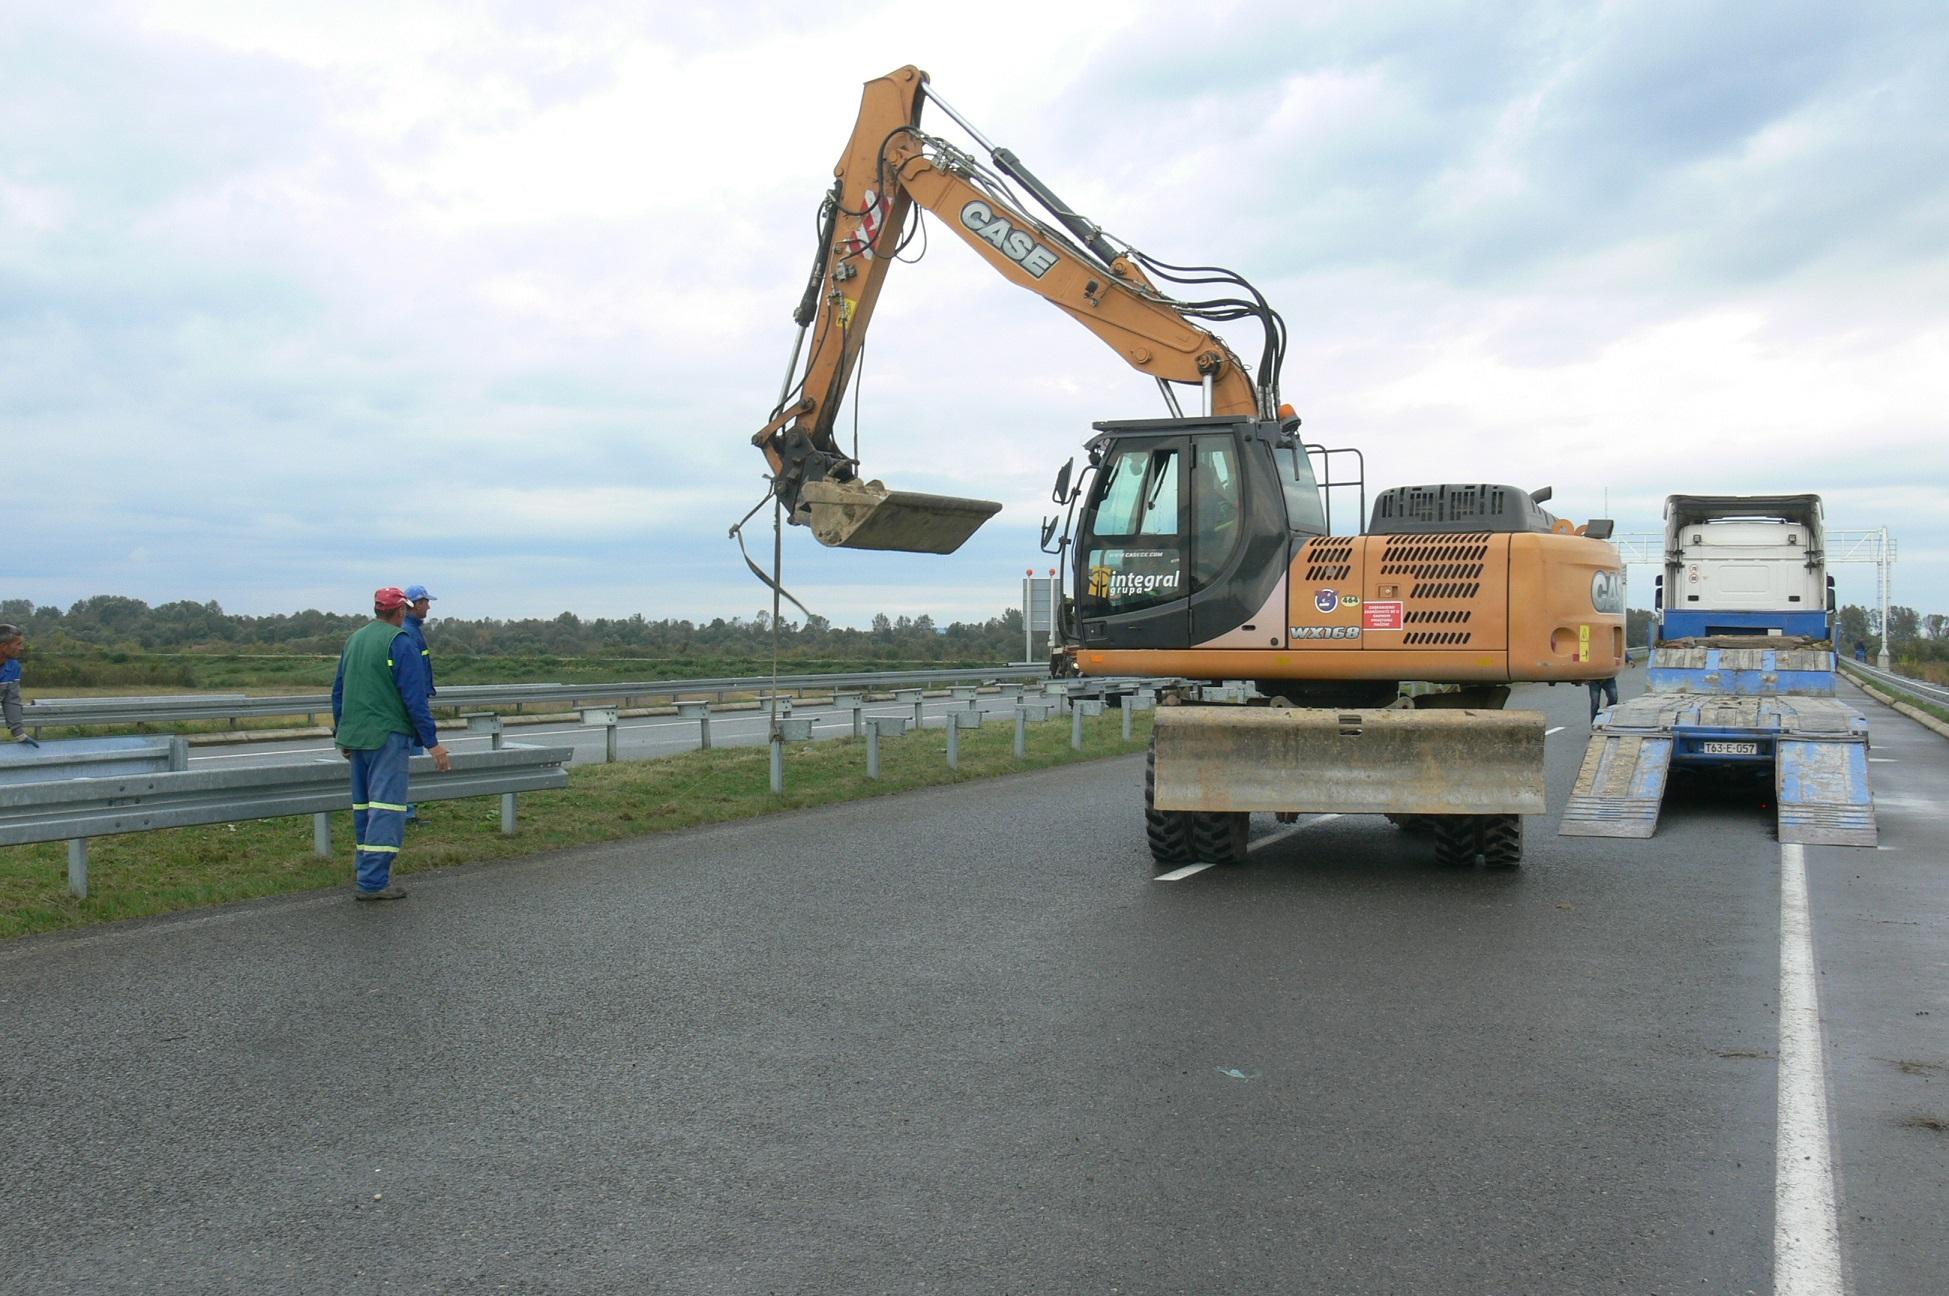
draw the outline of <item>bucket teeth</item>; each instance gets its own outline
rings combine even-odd
[[[998,502],[888,490],[881,482],[806,482],[799,494],[800,512],[820,543],[832,547],[946,554],[952,553],[1001,507]]]

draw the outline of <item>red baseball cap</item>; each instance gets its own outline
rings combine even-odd
[[[377,589],[373,597],[373,603],[376,611],[384,612],[407,606],[410,601],[399,587],[388,586]]]

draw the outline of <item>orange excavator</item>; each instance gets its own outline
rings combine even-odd
[[[1503,710],[1510,682],[1606,679],[1624,663],[1623,570],[1605,519],[1578,526],[1542,510],[1549,493],[1479,482],[1402,487],[1380,492],[1359,534],[1334,534],[1317,465],[1336,452],[1306,443],[1277,386],[1286,338],[1281,318],[1243,277],[1221,268],[1165,264],[1121,243],[1068,207],[1009,150],[996,148],[930,89],[926,73],[910,65],[866,84],[857,123],[822,204],[817,260],[794,318],[799,328],[780,401],[756,436],[785,514],[829,546],[950,554],[1000,507],[994,502],[896,491],[863,477],[833,430],[883,283],[919,205],[1010,281],[1043,297],[1157,382],[1170,417],[1096,422],[1082,473],[1061,469],[1042,542],[1068,551],[1074,597],[1067,632],[1081,674],[1177,678],[1158,711],[1146,781],[1147,837],[1158,866],[1242,858],[1250,813],[1371,812],[1432,833],[1439,861],[1512,866],[1521,861],[1521,816],[1544,811],[1541,713]],[[1250,369],[1206,324],[1254,319],[1264,342]],[[971,136],[978,153],[921,129],[921,108],[929,101]],[[1403,681],[1437,686],[1405,699]],[[1181,299],[1159,285],[1207,294]]]

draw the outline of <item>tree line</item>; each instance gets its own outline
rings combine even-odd
[[[101,594],[62,608],[19,599],[0,600],[0,621],[22,625],[42,658],[50,654],[253,653],[334,656],[367,616],[315,610],[255,616],[226,613],[218,602],[178,601],[152,607],[140,599]],[[629,658],[757,658],[772,653],[771,615],[761,609],[748,618],[681,619],[583,618],[567,610],[552,618],[436,618],[437,635],[443,654]],[[834,627],[826,617],[782,618],[777,630],[781,657],[830,658],[867,661],[974,662],[1019,660],[1023,652],[1022,612],[1012,607],[986,621],[938,624],[929,616],[874,616],[869,629]],[[1949,616],[1894,604],[1888,614],[1890,655],[1915,660],[1949,661]],[[1836,645],[1846,653],[1859,641],[1878,655],[1883,637],[1879,610],[1849,603],[1836,612]],[[1646,643],[1652,612],[1635,608],[1628,611],[1627,642]]]
[[[184,652],[338,654],[346,638],[370,616],[315,610],[255,616],[226,613],[217,602],[178,601],[152,607],[138,598],[104,595],[79,600],[66,609],[19,599],[0,601],[0,620],[22,626],[38,656],[67,650],[89,653]],[[433,622],[442,654],[590,657],[760,657],[773,651],[771,615],[762,610],[749,617],[650,620],[639,614],[624,618],[583,618],[566,610],[554,618],[472,619],[438,616]],[[1021,658],[1024,647],[1021,610],[1012,608],[984,621],[937,625],[931,616],[875,616],[869,629],[839,628],[822,616],[779,620],[778,639],[781,656],[916,661],[1009,661]]]

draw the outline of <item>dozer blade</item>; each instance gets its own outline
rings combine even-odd
[[[1163,810],[1442,814],[1537,814],[1545,812],[1543,715],[1535,711],[1282,708],[1183,705],[1157,711],[1154,806]]]
[[[881,482],[841,481],[806,482],[800,489],[799,501],[809,512],[807,520],[816,538],[826,546],[925,553],[951,554],[1002,506],[997,502],[887,490]]]

